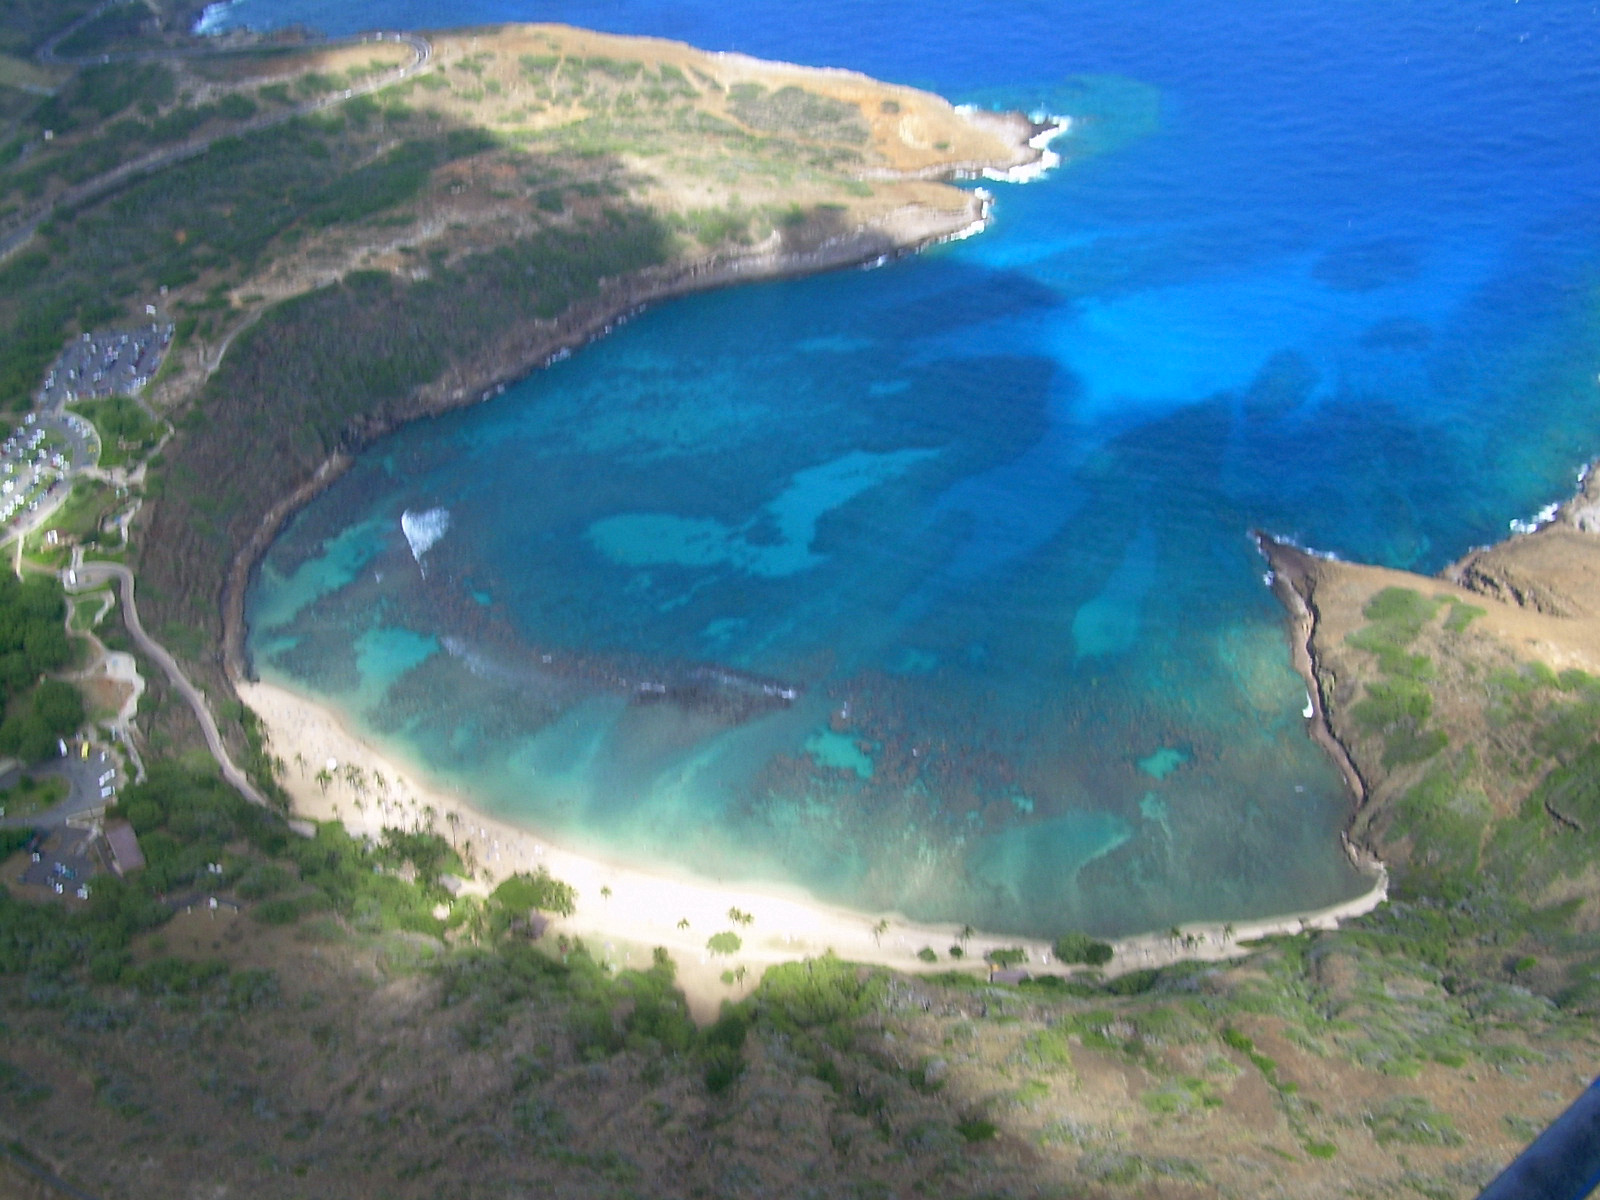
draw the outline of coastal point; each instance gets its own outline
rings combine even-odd
[[[0,23],[0,746],[0,1195],[168,1198],[831,1197],[1506,1197],[1553,1146],[1578,1190],[1598,1165],[1581,1136],[1600,1036],[1600,511],[1595,206],[1593,15],[1570,6],[1420,4],[1358,12],[1272,5],[943,6],[584,0],[535,12],[520,0],[18,0]]]

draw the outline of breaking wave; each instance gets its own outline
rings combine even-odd
[[[431,547],[439,541],[450,528],[450,512],[442,507],[419,512],[404,510],[400,523],[414,559],[421,567],[423,557]]]

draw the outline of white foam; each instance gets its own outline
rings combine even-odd
[[[1047,115],[1040,119],[1048,124],[1029,141],[1028,146],[1040,152],[1039,158],[1032,162],[1003,170],[984,168],[983,177],[995,181],[1011,183],[1025,183],[1035,181],[1061,164],[1061,157],[1048,147],[1054,139],[1071,129],[1071,117]]]
[[[1558,502],[1552,502],[1543,508],[1530,520],[1511,519],[1508,523],[1511,532],[1518,534],[1530,534],[1536,532],[1542,527],[1554,521],[1560,506]]]
[[[982,188],[975,188],[972,193],[980,200],[980,214],[975,220],[964,227],[940,239],[941,244],[964,240],[985,231],[992,218],[993,204],[993,195]]]
[[[240,0],[217,0],[206,5],[191,30],[192,35],[205,36],[217,33],[222,27],[227,10],[233,7]]]
[[[421,567],[423,558],[427,551],[441,539],[450,527],[450,515],[447,509],[435,508],[419,512],[404,510],[401,519],[401,527],[415,560]]]

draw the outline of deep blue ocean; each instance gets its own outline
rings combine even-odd
[[[252,648],[262,675],[327,701],[438,781],[579,847],[715,878],[797,882],[827,900],[1025,934],[1080,926],[1106,934],[1322,906],[1362,887],[1337,845],[1350,801],[1303,729],[1304,694],[1248,531],[1257,526],[1342,556],[1430,572],[1570,491],[1579,465],[1600,450],[1600,17],[1594,4],[1537,0],[1361,2],[811,3],[686,0],[537,4],[503,0],[237,0],[213,25],[303,22],[330,32],[545,19],[865,72],[970,103],[1072,115],[1062,169],[1028,186],[997,185],[996,222],[984,235],[881,268],[732,291],[665,304],[491,402],[390,436],[287,528],[251,596]]]

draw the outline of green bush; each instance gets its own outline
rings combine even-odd
[[[535,874],[521,873],[515,874],[501,883],[490,896],[492,902],[508,913],[523,914],[535,909],[561,916],[571,916],[576,910],[576,891],[570,885],[551,876],[546,868],[540,867]]]
[[[1054,943],[1054,952],[1057,960],[1065,964],[1086,964],[1092,966],[1101,966],[1110,961],[1114,954],[1113,947],[1108,943],[1095,940],[1088,934],[1076,931],[1062,936]]]
[[[998,1133],[998,1127],[991,1121],[981,1118],[970,1118],[957,1123],[955,1128],[964,1140],[970,1143],[990,1140],[996,1137]]]
[[[730,931],[724,931],[715,934],[708,940],[707,947],[712,953],[720,955],[732,955],[738,952],[742,945],[741,939],[734,933]]]
[[[768,970],[751,999],[760,1018],[781,1031],[813,1029],[851,1022],[874,1008],[882,998],[886,986],[883,972],[861,968],[838,959],[831,952],[819,958],[779,964]]]
[[[46,679],[37,685],[26,708],[13,710],[0,725],[0,749],[27,762],[37,762],[58,754],[58,740],[74,734],[83,723],[85,714],[81,695],[71,684]]]
[[[99,466],[108,467],[120,465],[154,447],[161,437],[162,425],[148,416],[137,402],[130,398],[119,396],[97,401],[81,402],[74,407],[95,426],[100,438],[102,450]]]

